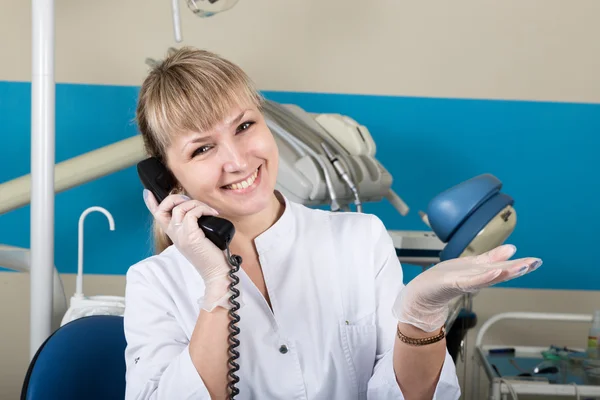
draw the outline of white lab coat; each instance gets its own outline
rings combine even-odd
[[[239,272],[242,303],[239,340],[239,399],[312,399],[328,400],[369,399],[403,399],[393,371],[393,347],[397,323],[391,311],[394,300],[403,287],[403,274],[390,237],[381,221],[373,215],[353,213],[335,213],[307,208],[286,199],[286,208],[281,218],[255,241],[273,310],[243,270]],[[126,399],[210,399],[207,390],[191,361],[188,346],[199,312],[198,300],[203,294],[203,282],[194,267],[172,246],[159,255],[143,260],[130,268],[127,275],[125,320],[127,380]],[[460,398],[460,390],[453,361],[447,352],[434,398],[448,400]]]

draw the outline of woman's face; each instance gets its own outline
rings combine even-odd
[[[261,112],[253,105],[234,107],[225,119],[207,132],[189,132],[176,136],[167,150],[167,164],[181,185],[189,196],[206,204],[215,209],[224,217],[237,218],[258,213],[273,203],[274,189],[276,184],[278,165],[278,148]]]

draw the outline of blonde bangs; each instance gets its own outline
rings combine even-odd
[[[247,76],[240,68],[226,60],[206,51],[182,49],[167,59],[150,74],[140,94],[142,107],[138,116],[143,118],[163,154],[174,135],[189,131],[200,132],[207,131],[228,117],[234,107],[252,105],[261,108],[263,99]]]

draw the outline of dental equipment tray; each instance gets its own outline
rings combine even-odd
[[[432,231],[414,231],[388,230],[394,244],[398,258],[402,264],[407,264],[420,266],[424,269],[440,261],[439,256],[445,245]]]
[[[519,396],[523,395],[536,396],[543,398],[550,396],[567,396],[575,397],[578,393],[581,398],[600,398],[600,379],[597,374],[599,368],[589,364],[600,360],[586,359],[580,356],[583,349],[576,349],[572,354],[578,357],[566,357],[551,359],[543,356],[550,346],[481,345],[483,338],[490,326],[501,320],[513,319],[528,320],[545,320],[567,322],[591,322],[592,315],[515,312],[496,314],[482,325],[476,340],[474,359],[475,363],[472,370],[471,387],[469,398],[475,400],[480,398],[480,370],[484,370],[484,377],[489,386],[488,399],[511,399],[510,388]],[[535,373],[536,366],[539,372]]]

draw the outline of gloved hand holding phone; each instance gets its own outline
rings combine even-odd
[[[410,324],[426,332],[434,332],[443,326],[448,316],[449,310],[449,303],[455,298],[463,294],[476,292],[483,288],[513,279],[535,270],[543,263],[539,258],[523,258],[509,261],[516,251],[515,245],[503,245],[481,255],[448,260],[435,265],[419,275],[405,286],[396,299],[392,312],[399,322]]]
[[[204,309],[210,312],[218,305],[227,309],[232,308],[228,302],[230,295],[229,290],[230,280],[228,276],[230,268],[225,254],[208,239],[198,225],[198,219],[204,215],[218,216],[218,212],[205,204],[181,194],[174,194],[167,196],[159,205],[153,194],[149,190],[144,190],[144,201],[157,222],[178,249],[198,271],[205,284],[205,293],[200,305]]]

